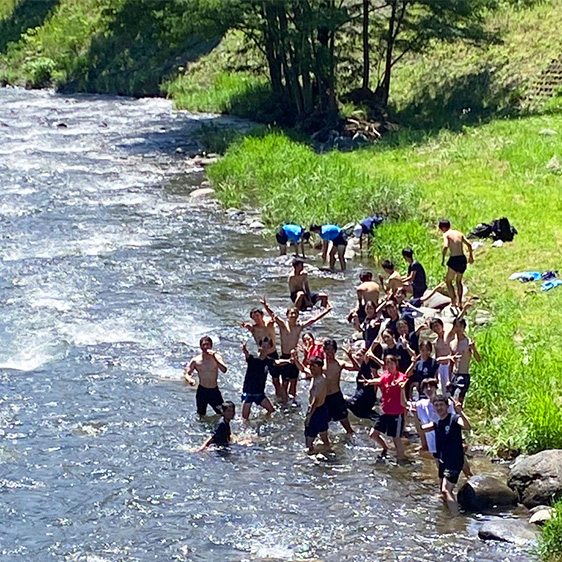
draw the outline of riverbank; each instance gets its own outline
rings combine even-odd
[[[264,222],[271,227],[288,220],[305,224],[324,221],[347,222],[378,212],[388,212],[394,219],[377,230],[372,250],[375,259],[392,258],[400,265],[400,249],[411,245],[427,270],[432,284],[441,280],[444,272],[440,265],[440,244],[435,224],[439,217],[445,216],[466,233],[479,223],[505,216],[520,230],[513,243],[495,249],[487,243],[476,251],[476,262],[466,276],[469,293],[480,298],[474,316],[481,309],[491,311],[494,321],[486,328],[473,330],[484,361],[474,366],[474,382],[468,401],[479,439],[505,455],[562,447],[561,390],[562,332],[562,287],[541,293],[539,284],[521,284],[507,279],[513,271],[559,269],[562,241],[562,173],[556,155],[562,155],[562,118],[560,114],[493,122],[481,127],[467,128],[460,134],[446,132],[417,140],[407,134],[391,137],[371,148],[351,153],[316,154],[308,147],[277,133],[245,138],[233,144],[222,159],[208,170],[222,203],[228,206],[252,205],[261,208]]]

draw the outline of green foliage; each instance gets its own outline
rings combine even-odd
[[[539,552],[543,562],[562,562],[562,499],[554,504],[555,512],[555,516],[542,527],[542,532],[539,541]]]
[[[324,155],[315,154],[308,146],[291,141],[281,133],[271,133],[261,137],[248,137],[230,147],[225,157],[210,169],[209,174],[216,187],[218,195],[225,205],[239,207],[247,205],[262,207],[263,219],[272,227],[287,221],[298,221],[303,224],[323,221],[341,223],[363,218],[370,213],[381,212],[394,219],[405,218],[416,205],[417,194],[411,185],[400,186],[384,177],[372,178],[358,170],[346,165],[343,155],[337,152]]]

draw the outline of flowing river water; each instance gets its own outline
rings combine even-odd
[[[0,324],[0,561],[265,561],[319,560],[326,561],[525,561],[530,555],[513,546],[484,543],[477,538],[478,517],[449,518],[440,503],[433,464],[412,454],[412,466],[379,465],[365,425],[358,424],[358,435],[346,440],[339,426],[332,425],[336,454],[327,461],[307,457],[303,445],[304,407],[276,412],[269,422],[254,410],[250,429],[235,421],[232,428],[245,441],[228,452],[195,453],[213,426],[213,418],[201,422],[194,413],[195,392],[182,380],[182,365],[196,350],[200,335],[211,334],[230,367],[221,384],[224,396],[238,402],[245,367],[239,345],[245,336],[238,326],[265,292],[279,311],[286,307],[286,264],[277,260],[275,244],[231,221],[214,202],[197,203],[188,195],[204,178],[201,170],[189,169],[177,148],[192,149],[196,128],[215,118],[172,111],[169,101],[78,96],[0,89],[0,219],[1,223]],[[313,283],[329,291],[336,305],[334,313],[316,329],[319,335],[349,338],[349,327],[343,319],[352,303],[357,264],[346,274],[313,279]],[[351,373],[342,386],[348,394],[354,390]],[[307,391],[301,385],[298,399],[305,404]]]

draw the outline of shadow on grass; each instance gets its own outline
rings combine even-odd
[[[4,52],[9,43],[16,41],[28,30],[39,26],[44,22],[53,9],[59,2],[59,0],[22,0],[17,3],[12,13],[0,22],[0,52]]]
[[[74,68],[64,84],[59,85],[59,90],[64,93],[77,92],[107,93],[131,96],[161,96],[161,84],[164,78],[174,73],[177,69],[211,51],[220,42],[220,37],[208,40],[193,34],[185,17],[185,9],[178,3],[167,0],[128,0],[118,9],[112,7],[111,21],[106,32],[94,35],[87,55],[77,58]]]

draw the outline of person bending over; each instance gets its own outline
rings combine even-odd
[[[332,242],[332,247],[329,254],[329,266],[331,270],[335,270],[336,253],[338,257],[342,271],[345,271],[346,267],[345,252],[347,244],[347,239],[345,233],[339,226],[330,224],[322,225],[310,225],[310,232],[318,233],[323,242],[322,259],[325,264],[328,253],[328,248],[329,242]]]
[[[305,256],[304,247],[304,243],[309,241],[310,237],[310,233],[305,230],[302,226],[293,224],[286,224],[281,226],[279,230],[276,234],[276,239],[279,245],[280,255],[282,256],[287,254],[287,243],[295,247],[297,257],[299,254],[299,244],[303,259]]]

